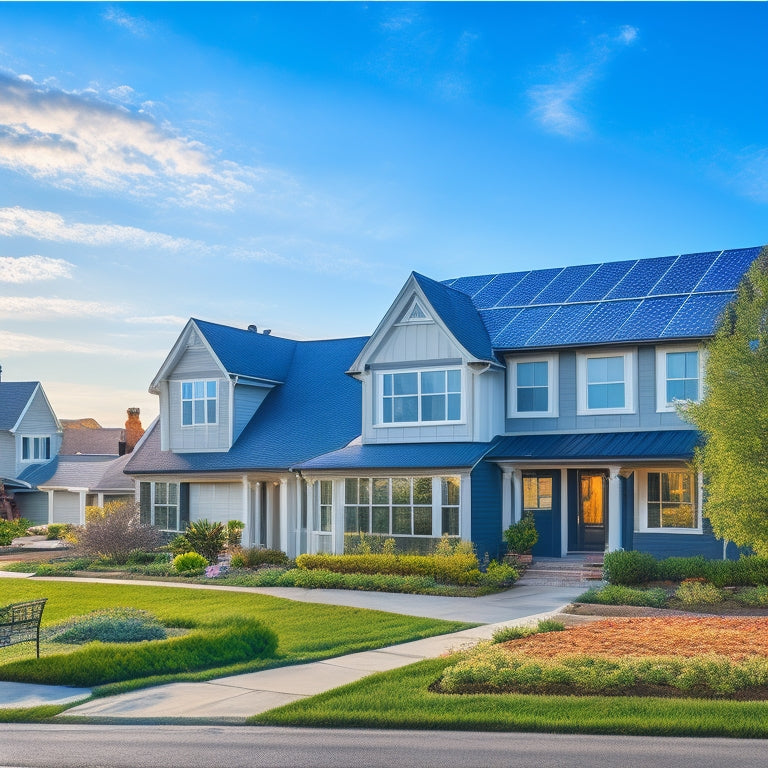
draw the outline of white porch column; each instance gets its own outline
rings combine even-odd
[[[85,514],[86,498],[86,490],[79,491],[80,507],[80,525],[84,526],[86,522]]]
[[[344,513],[345,491],[345,479],[333,479],[333,485],[332,501],[333,505],[333,516],[332,529],[333,543],[332,554],[344,554]]]
[[[252,546],[259,546],[262,538],[261,529],[261,509],[262,505],[261,486],[260,481],[253,484],[254,499],[253,510],[253,518],[254,522],[253,529]]]
[[[609,552],[621,549],[622,532],[621,517],[621,488],[619,474],[621,468],[617,466],[609,466],[609,473],[608,504],[608,526],[607,549]]]
[[[275,496],[274,494],[275,488],[272,482],[266,482],[265,487],[266,525],[266,537],[265,539],[267,548],[276,548],[275,539],[274,522]]]
[[[460,476],[460,487],[459,528],[461,541],[472,541],[472,522],[471,485],[471,477],[469,473],[462,473]]]
[[[301,477],[297,474],[295,475],[296,521],[295,546],[295,554],[298,555],[302,553],[301,541],[301,537],[303,525],[303,497],[301,485]]]
[[[514,493],[514,511],[513,522],[518,522],[522,519],[523,503],[523,494],[522,471],[518,469],[514,469],[512,474]]]
[[[53,518],[54,510],[54,491],[48,489],[47,493],[48,499],[48,522],[49,524],[54,522],[54,516]]]
[[[279,533],[280,549],[291,557],[295,556],[295,553],[288,551],[289,547],[289,531],[288,526],[289,522],[288,505],[288,483],[286,478],[281,478],[279,485],[279,506],[278,510],[279,514]]]
[[[250,546],[252,529],[250,522],[250,488],[247,475],[242,475],[242,503],[241,520],[244,526],[242,533],[241,542],[243,546]]]
[[[513,469],[505,468],[502,473],[502,534],[511,525],[513,512],[512,507],[512,495]]]
[[[307,550],[309,554],[317,554],[317,535],[315,532],[319,527],[316,517],[314,494],[315,483],[314,479],[306,479],[306,493],[307,515]]]

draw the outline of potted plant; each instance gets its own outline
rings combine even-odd
[[[532,559],[531,550],[538,540],[538,533],[536,529],[534,517],[532,512],[525,512],[519,521],[509,526],[504,532],[504,537],[508,547],[509,552],[513,554],[515,560],[520,563],[530,563]]]

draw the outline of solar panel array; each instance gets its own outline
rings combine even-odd
[[[495,349],[533,348],[614,342],[632,342],[699,337],[711,335],[724,308],[735,296],[738,284],[761,248],[751,248],[668,257],[466,277],[445,281],[447,285],[470,296],[485,325]]]

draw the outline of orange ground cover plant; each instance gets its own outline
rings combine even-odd
[[[768,657],[768,618],[670,617],[666,618],[628,618],[605,620],[560,631],[537,634],[503,644],[510,651],[548,658],[575,655],[584,655],[614,658],[646,656],[673,656],[692,657],[704,654],[718,654],[737,662],[753,656]]]

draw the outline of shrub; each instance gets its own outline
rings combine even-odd
[[[491,586],[511,586],[519,577],[519,572],[513,567],[507,564],[499,564],[496,560],[492,560],[488,565],[485,573],[481,574],[480,583]]]
[[[131,552],[138,549],[149,550],[156,548],[162,543],[162,535],[157,527],[141,524],[139,505],[131,501],[123,501],[104,506],[105,512],[104,516],[94,515],[78,533],[77,537],[78,545],[86,554],[109,558],[118,564],[126,564]]]
[[[763,585],[745,589],[733,595],[734,600],[744,605],[756,607],[768,607],[768,586]]]
[[[671,557],[658,561],[656,565],[657,570],[656,576],[657,580],[680,581],[689,578],[705,577],[707,570],[707,560],[701,555],[690,557]]]
[[[605,578],[609,583],[617,585],[635,585],[649,582],[657,579],[657,561],[651,554],[637,551],[630,551],[618,550],[606,554],[604,558],[603,573]]]
[[[432,556],[404,555],[331,555],[323,554],[313,555],[304,554],[299,556],[296,561],[297,568],[305,570],[324,570],[342,573],[392,574],[429,576],[438,581],[463,585],[476,584],[480,583],[481,577],[476,556],[472,555]]]
[[[157,562],[168,562],[168,557],[167,553],[148,552],[143,550],[138,549],[130,552],[127,562],[130,564],[149,564]]]
[[[246,548],[239,551],[232,556],[230,564],[232,568],[258,568],[264,565],[286,565],[290,562],[288,556],[283,552],[279,550],[255,548]]]
[[[724,597],[723,592],[712,583],[691,579],[683,581],[675,592],[675,597],[685,605],[714,605],[723,601]]]
[[[544,632],[557,631],[562,631],[566,628],[563,623],[553,619],[540,620],[536,626],[513,626],[500,628],[493,633],[491,641],[494,644],[498,644]]]
[[[664,607],[667,601],[667,593],[661,588],[640,589],[610,584],[599,588],[591,588],[577,598],[577,602],[596,604],[659,607]]]
[[[151,643],[134,643],[115,645],[93,642],[65,655],[60,654],[16,661],[3,665],[3,680],[88,687],[114,682],[221,667],[273,655],[277,645],[277,637],[274,632],[259,622],[244,618],[229,618],[225,626],[207,627],[182,636]]]
[[[185,552],[196,552],[206,558],[209,563],[214,563],[225,548],[227,537],[227,530],[224,524],[217,522],[210,522],[206,519],[202,519],[189,524],[185,532],[173,540],[171,545],[186,546]]]
[[[522,515],[521,520],[509,526],[504,532],[504,537],[508,547],[511,552],[517,554],[524,554],[529,552],[537,542],[539,537],[535,525],[533,513],[527,512]]]
[[[202,555],[196,552],[187,552],[174,557],[172,563],[173,569],[177,572],[182,573],[192,571],[196,571],[204,569],[210,562]]]
[[[73,618],[47,629],[46,633],[53,642],[75,644],[84,643],[96,640],[103,642],[122,643],[163,639],[167,638],[167,632],[161,623],[149,612],[131,608],[112,608],[93,611],[89,614]]]
[[[67,524],[57,523],[50,523],[47,527],[46,536],[47,540],[56,540],[62,538],[71,528],[71,526]]]
[[[22,518],[13,521],[4,520],[0,520],[0,546],[9,546],[13,539],[24,536],[28,528],[33,524],[29,520]]]
[[[240,546],[242,535],[245,525],[241,520],[228,520],[226,528],[226,548],[230,550]]]

